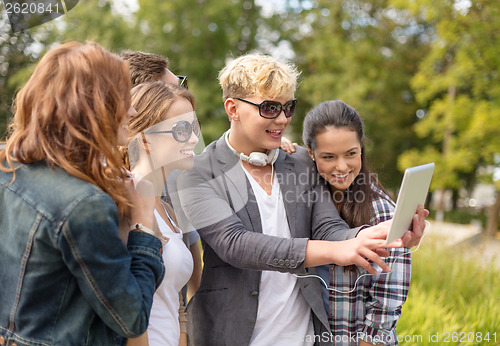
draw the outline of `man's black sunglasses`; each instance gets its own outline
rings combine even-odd
[[[172,126],[172,130],[166,131],[156,131],[146,132],[146,134],[152,134],[171,133],[176,141],[181,143],[185,143],[191,138],[191,134],[194,133],[198,138],[201,132],[201,128],[199,119],[195,119],[191,124],[187,121],[181,121],[177,122]]]
[[[259,104],[254,103],[250,101],[240,98],[234,98],[241,101],[252,105],[259,108],[259,115],[267,119],[272,119],[276,118],[280,115],[283,110],[285,115],[288,118],[294,115],[296,107],[296,99],[291,100],[285,103],[284,105],[277,101],[267,100],[263,101]]]

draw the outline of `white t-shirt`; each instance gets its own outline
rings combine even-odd
[[[271,345],[276,346],[313,345],[313,339],[314,332],[311,315],[311,309],[301,291],[296,277],[289,273],[283,273],[275,271],[262,271],[259,293],[258,309],[256,322],[251,339],[250,346],[266,346]],[[261,219],[263,234],[287,238],[291,238],[290,232],[279,184],[275,175],[273,180],[272,194],[268,195],[249,173],[243,168],[251,184],[258,206]],[[306,336],[311,335],[307,340],[312,342],[306,342]]]
[[[193,261],[192,256],[189,250],[182,240],[182,232],[177,228],[180,233],[173,232],[169,226],[155,209],[154,213],[159,227],[163,235],[169,238],[168,243],[163,246],[163,257],[166,275],[161,284],[154,294],[148,330],[148,340],[150,346],[157,346],[178,345],[180,336],[179,315],[179,292],[190,278],[193,270]],[[171,223],[176,227],[175,223],[170,219]]]

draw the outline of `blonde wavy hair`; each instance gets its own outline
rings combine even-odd
[[[241,56],[230,62],[219,72],[218,79],[223,91],[223,102],[229,98],[244,97],[252,95],[256,95],[268,98],[276,98],[280,97],[293,98],[297,87],[297,81],[299,74],[295,66],[289,63],[282,63],[278,61],[270,56],[258,54],[250,54]]]
[[[129,72],[127,63],[95,43],[85,43],[69,42],[53,49],[46,53],[27,82],[16,95],[14,116],[9,128],[9,136],[4,149],[0,151],[0,169],[5,172],[12,172],[15,180],[15,170],[21,165],[43,160],[53,167],[58,166],[73,176],[98,186],[114,199],[122,215],[126,211],[128,204],[121,179],[126,178],[117,144],[118,128],[131,105]]]
[[[138,113],[131,121],[129,125],[129,141],[138,134],[145,131],[149,128],[169,118],[168,111],[172,104],[179,98],[186,98],[195,109],[195,95],[188,90],[182,87],[161,81],[139,84],[132,89],[132,105]],[[134,157],[130,158],[128,153],[138,153],[135,149],[136,142],[129,142],[129,149],[125,148],[121,148],[124,162],[127,168],[132,169],[138,158]]]

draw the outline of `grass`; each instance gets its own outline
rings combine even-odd
[[[480,222],[483,229],[486,225],[488,217],[488,209],[484,208],[481,209],[477,208],[463,207],[465,208],[458,208],[455,210],[449,210],[445,211],[444,216],[444,221],[446,222],[464,224],[470,224],[472,220],[476,220]],[[436,214],[436,210],[432,209],[430,211],[429,219],[434,219]],[[500,221],[497,227],[498,231],[500,231]]]
[[[429,235],[424,241],[420,249],[412,255],[412,281],[407,302],[403,307],[402,316],[398,323],[397,331],[401,345],[500,345],[500,269],[491,264],[483,264],[479,258],[468,255],[467,249],[456,247],[452,248],[439,245],[440,241],[435,235]],[[489,341],[483,340],[489,335]]]

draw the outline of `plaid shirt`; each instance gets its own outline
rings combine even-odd
[[[329,291],[329,321],[335,345],[358,345],[360,339],[372,344],[398,345],[396,333],[396,323],[401,314],[401,307],[406,300],[409,289],[411,274],[411,263],[410,254],[406,248],[390,250],[391,255],[384,260],[393,268],[390,274],[362,277],[358,282],[353,292],[346,294]],[[363,274],[368,273],[363,268],[358,266],[356,271],[345,272],[342,266],[331,265],[329,286],[339,291],[349,291],[353,289],[355,281]],[[379,194],[373,201],[374,214],[371,221],[371,226],[392,218],[395,204],[386,194],[373,186],[372,189]],[[400,256],[392,266],[395,257],[404,253],[407,255]],[[381,269],[375,265],[380,273]]]

